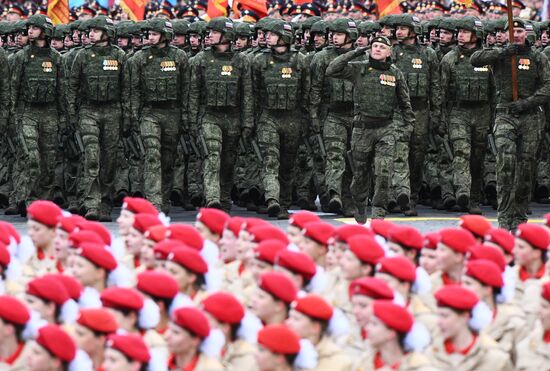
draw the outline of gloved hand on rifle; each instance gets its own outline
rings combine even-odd
[[[510,110],[512,114],[517,115],[523,112],[528,110],[530,107],[529,101],[525,99],[519,99],[519,100],[512,102],[509,106]]]
[[[248,127],[244,127],[241,134],[242,138],[246,141],[247,140],[251,137],[252,133],[252,128]]]

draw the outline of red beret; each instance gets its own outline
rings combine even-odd
[[[410,226],[402,225],[396,225],[389,230],[388,240],[397,244],[405,248],[419,250],[422,248],[424,243],[423,238],[419,231],[415,228]]]
[[[162,225],[161,221],[158,218],[158,216],[150,214],[136,214],[134,219],[133,228],[135,229],[142,234],[143,234],[151,227],[159,225]]]
[[[325,222],[320,221],[318,222],[310,222],[305,224],[303,231],[304,236],[309,238],[322,245],[328,245],[329,241],[332,237],[336,228],[330,224]]]
[[[101,292],[100,298],[104,307],[109,308],[120,310],[127,310],[138,311],[142,308],[144,304],[144,300],[142,295],[137,291],[135,289],[119,287],[108,287]]]
[[[494,262],[487,260],[474,260],[467,263],[466,271],[466,275],[471,277],[475,279],[481,283],[481,284],[493,287],[502,288],[504,284],[502,276],[502,272],[499,268]]]
[[[172,261],[177,264],[190,271],[197,274],[204,274],[208,272],[208,267],[206,263],[202,257],[197,250],[187,247],[181,247],[173,250],[168,256],[167,260]]]
[[[21,241],[21,237],[19,233],[16,229],[11,223],[3,221],[0,221],[0,228],[4,228],[8,237],[7,241],[5,243],[7,246],[9,243],[9,237],[13,237],[17,243],[18,245]]]
[[[20,301],[12,296],[2,295],[0,298],[0,318],[5,321],[18,325],[25,325],[29,321],[30,317],[30,313],[26,306]]]
[[[515,244],[515,240],[513,234],[506,230],[502,228],[494,228],[489,230],[485,236],[485,241],[493,243],[501,247],[505,251],[509,254],[512,254]]]
[[[280,229],[274,226],[270,225],[266,225],[262,226],[257,226],[252,228],[248,231],[254,243],[259,243],[265,240],[270,240],[275,239],[280,241],[285,244],[285,247],[289,243],[288,239],[285,233]]]
[[[275,258],[279,251],[286,249],[287,245],[282,242],[278,240],[264,240],[257,245],[254,249],[254,257],[259,260],[269,263],[271,265],[275,265]]]
[[[179,241],[175,240],[164,240],[157,243],[154,247],[154,251],[155,259],[160,260],[167,260],[170,253],[175,249],[185,247],[189,248],[188,246]]]
[[[69,294],[63,284],[55,278],[50,276],[42,276],[44,277],[39,277],[32,280],[27,284],[27,288],[26,293],[35,296],[43,300],[49,301],[54,303],[57,305],[63,305],[66,301],[70,299]]]
[[[79,255],[83,257],[98,267],[110,272],[116,268],[118,264],[110,252],[103,247],[105,246],[101,245],[92,243],[83,243],[79,249]]]
[[[141,213],[146,213],[154,215],[158,215],[159,214],[158,210],[154,207],[152,203],[142,198],[127,197],[123,199],[123,204],[122,208],[136,214]]]
[[[228,229],[233,233],[235,237],[238,237],[240,231],[242,227],[245,223],[246,219],[241,217],[235,216],[237,217],[231,217],[228,221],[226,227]]]
[[[308,295],[297,299],[291,304],[293,309],[310,317],[317,320],[328,321],[330,320],[333,314],[333,310],[332,306],[328,303],[321,297],[313,294]]]
[[[475,239],[472,234],[464,229],[456,228],[445,228],[439,231],[441,239],[440,242],[456,252],[460,253],[465,254],[478,243]]]
[[[0,266],[4,267],[5,268],[8,266],[11,260],[10,252],[9,251],[6,245],[2,243],[0,243]]]
[[[278,252],[275,260],[275,264],[297,274],[301,275],[304,279],[308,281],[312,279],[315,275],[317,270],[316,265],[312,258],[308,255],[304,253],[285,249]]]
[[[374,233],[383,237],[387,240],[389,235],[390,230],[395,226],[395,224],[387,220],[383,219],[373,219],[370,223],[370,228],[372,229]]]
[[[277,354],[291,355],[298,354],[300,350],[300,338],[293,330],[284,325],[268,325],[258,332],[258,343],[270,351]]]
[[[70,298],[76,301],[78,301],[81,295],[83,288],[81,284],[78,280],[71,276],[64,274],[58,273],[50,274],[46,275],[56,279],[64,286],[68,293]]]
[[[289,221],[289,225],[295,226],[296,227],[300,229],[303,229],[305,225],[306,224],[310,222],[317,222],[321,220],[320,217],[313,213],[308,211],[300,211],[295,213],[294,213],[290,216]]]
[[[516,237],[521,239],[525,241],[535,248],[546,251],[550,243],[550,235],[548,231],[542,226],[534,224],[523,223],[518,226],[516,232]]]
[[[76,231],[69,234],[69,243],[71,247],[77,248],[81,247],[82,244],[87,243],[92,243],[104,246],[104,242],[100,236],[96,232],[90,231]]]
[[[172,319],[175,324],[187,330],[196,336],[202,339],[206,338],[210,332],[210,326],[207,318],[203,312],[196,308],[192,307],[182,307],[175,310],[172,316]]]
[[[193,226],[184,224],[173,224],[168,227],[167,238],[171,240],[176,240],[182,242],[186,245],[196,250],[201,251],[203,247],[204,241],[202,237],[198,231]]]
[[[107,347],[114,349],[124,354],[124,355],[132,360],[142,363],[148,363],[151,357],[148,348],[141,336],[132,334],[113,334],[108,337],[107,343]]]
[[[384,251],[382,248],[374,238],[366,235],[356,235],[348,239],[348,244],[349,248],[360,261],[364,263],[373,264],[377,264],[380,258],[384,257]]]
[[[365,235],[369,236],[374,237],[374,233],[369,229],[361,225],[355,224],[345,224],[340,226],[336,227],[333,238],[337,241],[345,242],[346,243],[349,238],[356,235]]]
[[[210,295],[202,302],[203,310],[209,313],[218,321],[224,323],[235,324],[241,322],[245,314],[243,305],[237,300],[235,296],[229,293],[221,292],[217,292]]]
[[[248,217],[250,218],[246,218],[244,223],[241,227],[241,229],[246,229],[244,230],[249,231],[254,228],[260,226],[270,226],[272,225],[268,222],[262,219],[254,217]]]
[[[437,248],[437,244],[439,243],[441,238],[439,233],[435,232],[429,232],[424,235],[424,242],[423,247],[426,248],[435,250]]]
[[[360,295],[367,296],[373,299],[393,300],[394,296],[393,290],[391,288],[386,282],[378,278],[370,277],[365,277],[354,280],[350,285],[349,288],[349,296]]]
[[[167,231],[167,227],[161,224],[157,225],[150,226],[143,235],[146,239],[156,242],[160,242],[164,240],[166,236]]]
[[[374,316],[381,320],[388,328],[400,333],[408,333],[411,329],[414,323],[413,317],[407,309],[388,300],[375,300],[372,307]]]
[[[172,299],[177,295],[179,288],[177,281],[170,275],[164,272],[150,271],[144,271],[137,276],[137,289],[146,294],[147,295],[163,299]]]
[[[542,289],[541,294],[544,299],[550,302],[550,282],[548,282],[543,285],[542,284]]]
[[[414,264],[408,259],[403,256],[396,256],[392,257],[385,257],[380,259],[378,267],[378,272],[382,273],[386,273],[402,281],[413,282],[416,280],[416,268]]]
[[[492,227],[491,223],[484,217],[480,215],[462,215],[460,217],[459,226],[463,228],[472,233],[475,237],[483,238],[485,235]]]
[[[457,310],[462,311],[469,311],[473,309],[479,300],[478,296],[474,292],[469,289],[462,286],[454,285],[448,285],[436,291],[434,295],[438,306],[447,307]]]
[[[283,273],[279,272],[268,272],[262,274],[259,279],[259,288],[265,291],[277,299],[282,301],[288,304],[295,300],[297,294],[297,290],[294,284],[288,276]]]
[[[68,233],[72,233],[75,229],[79,223],[86,219],[79,215],[75,215],[65,216],[61,215],[58,219],[58,225],[57,223],[58,228],[62,229],[66,232]]]
[[[550,213],[548,213],[544,215],[545,221],[546,226],[550,226]]]
[[[81,309],[77,322],[79,324],[90,329],[95,332],[107,334],[115,333],[118,329],[118,325],[114,316],[111,312],[104,308],[89,308],[87,309]]]
[[[39,200],[31,203],[27,209],[27,214],[28,218],[52,228],[57,226],[57,218],[63,214],[61,208],[54,203],[50,201],[43,200]]]
[[[75,358],[77,349],[75,342],[60,326],[50,324],[39,328],[36,342],[57,358],[64,362],[69,363]]]
[[[485,245],[478,245],[472,249],[471,254],[470,252],[469,260],[489,260],[496,264],[499,268],[501,272],[504,272],[506,268],[506,262],[504,254],[501,249],[493,246]]]
[[[218,209],[208,208],[201,208],[195,219],[200,222],[210,229],[210,231],[219,236],[221,236],[223,232],[225,226],[227,222],[230,218],[228,214],[223,211]]]
[[[77,227],[82,231],[92,231],[96,233],[100,236],[103,241],[106,245],[110,246],[112,241],[111,234],[107,228],[102,223],[93,221],[83,220],[85,221],[80,222]]]

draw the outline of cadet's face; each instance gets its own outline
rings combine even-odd
[[[75,255],[72,259],[72,264],[71,268],[72,274],[83,286],[91,286],[95,284],[100,279],[99,274],[100,269],[95,267],[92,263],[83,257],[79,255]]]
[[[514,33],[514,44],[518,44],[521,45],[525,44],[525,43],[527,36],[527,32],[525,29],[521,28],[514,28],[513,35]]]
[[[310,238],[304,236],[298,247],[303,252],[311,257],[315,262],[328,252],[328,247],[320,244],[314,240]]]
[[[438,270],[445,272],[447,271],[456,264],[459,264],[461,261],[462,254],[455,252],[451,249],[443,244],[439,243],[436,250],[436,258],[437,266]]]
[[[219,243],[220,247],[220,252],[222,261],[227,262],[231,261],[235,259],[237,254],[237,239],[231,230],[226,228],[223,233],[221,239]]]
[[[77,347],[89,354],[92,354],[104,346],[104,336],[96,337],[90,329],[81,325],[77,324],[75,326],[75,336],[74,336]]]
[[[516,238],[513,252],[516,264],[520,266],[526,266],[530,264],[535,260],[539,259],[540,255],[532,246],[522,239]]]
[[[548,301],[544,299],[542,299],[540,305],[539,314],[539,318],[542,324],[544,330],[550,330],[550,301]]]
[[[312,334],[312,320],[305,315],[295,310],[291,310],[288,317],[285,322],[285,324],[296,332],[300,338],[309,338]]]
[[[362,276],[361,262],[352,251],[348,249],[344,253],[340,262],[340,266],[342,271],[342,275],[344,279],[350,282]]]
[[[452,42],[453,37],[454,33],[448,30],[441,29],[439,33],[439,40],[441,44],[448,44]]]
[[[286,232],[286,234],[291,244],[298,246],[301,242],[303,238],[303,235],[301,229],[293,225],[288,225]]]
[[[110,348],[106,348],[104,357],[103,366],[104,371],[127,371],[131,370],[131,365],[128,361],[126,357],[120,352],[114,349]]]
[[[251,308],[255,315],[262,320],[269,319],[273,315],[275,307],[275,301],[271,295],[264,291],[258,288],[255,293],[252,299]]]
[[[148,38],[147,38],[150,45],[155,45],[159,44],[162,36],[162,34],[158,32],[154,31],[149,31],[148,34]]]
[[[33,220],[27,220],[27,232],[33,243],[36,247],[43,248],[49,245],[54,240],[55,236],[55,228],[50,228],[45,225],[40,223]]]
[[[269,371],[274,370],[277,362],[278,356],[267,349],[260,345],[259,346],[259,350],[255,353],[255,357],[257,364],[259,371]]]
[[[154,267],[155,265],[154,248],[155,242],[151,240],[147,239],[144,239],[143,242],[142,247],[140,251],[140,259],[142,263],[143,264],[147,267]]]
[[[438,315],[437,323],[441,333],[444,339],[448,339],[453,337],[457,335],[461,329],[468,326],[469,315],[464,313],[463,314],[459,314],[451,309],[443,307],[437,307],[437,317]]]
[[[118,225],[120,235],[123,236],[127,236],[134,222],[135,218],[135,214],[125,209],[122,209],[120,216],[118,217],[116,221]]]
[[[396,337],[396,332],[391,330],[387,328],[385,324],[373,315],[371,315],[366,327],[366,330],[368,334],[368,340],[370,344],[373,348],[377,349],[388,342]]]
[[[462,281],[462,285],[476,293],[477,296],[482,299],[485,298],[485,292],[484,287],[480,282],[473,278],[469,276],[463,276]]]
[[[55,370],[60,369],[61,363],[58,359],[50,355],[48,351],[37,343],[33,342],[31,346],[31,349],[26,359],[28,368],[29,371],[44,371]]]
[[[255,282],[258,282],[260,275],[264,273],[270,272],[273,270],[273,266],[266,262],[262,261],[258,259],[252,259],[249,264],[249,268],[253,278]]]
[[[355,295],[351,297],[352,308],[352,312],[358,324],[361,328],[365,328],[368,322],[371,315],[371,307],[373,300],[372,298],[362,295]]]
[[[31,40],[39,39],[41,35],[42,31],[43,33],[42,29],[36,26],[32,25],[31,24],[28,28],[28,35]]]
[[[46,304],[46,302],[39,298],[33,295],[25,294],[24,298],[27,305],[30,309],[40,314],[43,319],[48,320],[53,313],[55,309],[55,304]]]
[[[166,332],[165,337],[169,351],[174,354],[178,354],[187,352],[191,347],[197,347],[197,339],[193,338],[188,331],[177,325],[173,323],[170,323]]]
[[[132,227],[130,230],[126,240],[127,245],[128,249],[131,254],[135,255],[139,254],[140,251],[143,244],[143,236],[139,231]]]
[[[68,254],[69,242],[69,238],[68,240],[69,235],[66,231],[60,228],[56,228],[55,232],[54,247],[54,254],[57,260],[58,259],[64,260]]]
[[[427,273],[431,275],[433,273],[437,270],[436,263],[436,252],[434,249],[424,248],[421,251],[420,259],[419,261],[420,265]]]
[[[374,59],[375,60],[382,61],[391,56],[391,48],[384,44],[382,43],[376,42],[372,44],[372,46],[370,50],[370,57]]]

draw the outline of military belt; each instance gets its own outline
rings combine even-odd
[[[340,102],[338,103],[334,103],[330,104],[329,111],[330,112],[342,113],[346,113],[352,116],[354,107],[353,102]]]
[[[382,128],[388,126],[391,122],[391,120],[385,119],[380,119],[379,121],[359,122],[354,122],[353,124],[353,128],[362,129],[375,129]]]
[[[159,109],[168,108],[178,108],[180,107],[180,103],[176,101],[159,101],[157,102],[145,102],[142,106],[149,108],[161,108]]]

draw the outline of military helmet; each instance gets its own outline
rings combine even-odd
[[[232,19],[225,17],[215,17],[209,21],[206,25],[206,30],[212,30],[220,32],[226,39],[231,41],[235,39],[234,25]]]
[[[40,28],[44,31],[44,35],[47,37],[51,37],[53,33],[53,24],[50,18],[44,15],[40,14],[34,14],[27,19],[26,22],[27,27],[30,26],[35,26]]]
[[[322,34],[326,35],[328,33],[329,27],[329,23],[326,21],[321,20],[314,23],[311,28],[310,33],[311,35],[318,34]]]
[[[126,21],[121,21],[116,24],[115,27],[115,36],[118,38],[132,38],[131,30],[135,23],[133,21],[129,20],[124,20]]]
[[[357,28],[358,28],[359,35],[369,36],[370,35],[375,33],[381,30],[381,26],[378,22],[368,21],[364,21],[359,23]]]
[[[391,28],[395,28],[396,24],[395,23],[400,16],[401,15],[391,14],[385,16],[378,21],[381,26],[382,27],[386,26]]]
[[[455,21],[457,30],[461,29],[470,31],[475,33],[476,36],[481,39],[483,36],[483,24],[479,18],[471,16],[465,16]]]
[[[442,17],[436,17],[432,19],[428,21],[427,20],[427,24],[428,32],[432,30],[433,29],[438,29],[439,27],[439,25],[442,19]]]
[[[541,33],[550,29],[550,20],[545,20],[547,21],[538,22],[538,25]]]
[[[397,19],[394,21],[395,26],[404,26],[408,27],[417,35],[421,35],[422,33],[422,29],[421,24],[419,18],[412,14],[403,14],[395,18]]]
[[[484,34],[486,35],[495,33],[495,21],[493,20],[487,20],[483,22]]]
[[[52,38],[55,39],[64,39],[66,35],[67,35],[71,32],[69,26],[70,25],[60,24],[55,26],[52,34]]]
[[[206,22],[205,22],[201,20],[200,21],[196,21],[192,23],[190,23],[188,31],[188,34],[197,34],[203,37],[205,36],[206,28]]]
[[[172,40],[174,33],[172,23],[164,18],[154,18],[147,20],[146,25],[142,28],[145,30],[158,32],[162,34],[165,38],[168,41]]]
[[[100,15],[93,18],[88,21],[88,29],[92,28],[97,29],[104,31],[109,39],[113,39],[115,36],[115,28],[113,20],[103,15]]]
[[[261,19],[254,25],[255,31],[260,29],[263,30],[265,26],[269,24],[275,18],[265,17]]]
[[[254,25],[251,24],[246,22],[235,22],[234,25],[234,31],[236,36],[239,37],[244,37],[249,38],[253,37],[254,33]]]
[[[280,36],[281,40],[286,44],[289,45],[293,43],[294,35],[291,23],[289,23],[279,19],[275,19],[264,26],[263,30],[266,32],[271,32]]]
[[[25,20],[19,20],[21,21],[17,21],[11,24],[11,28],[9,29],[9,33],[14,34],[25,33],[26,35],[27,29],[27,21]]]
[[[82,22],[82,20],[76,20],[68,24],[69,27],[71,31],[78,30],[79,27]]]
[[[507,29],[507,25],[508,23],[506,18],[499,18],[501,19],[494,20],[494,27],[495,31],[503,31]]]
[[[189,27],[189,23],[187,20],[183,19],[176,19],[172,21],[173,30],[175,35],[186,35],[188,31]]]
[[[89,26],[88,26],[91,19],[86,19],[88,20],[84,20],[79,24],[78,29],[78,31],[83,32],[88,32],[89,28]]]
[[[352,19],[348,18],[338,18],[333,20],[329,24],[329,31],[333,32],[344,33],[348,34],[351,40],[354,41],[358,38],[358,31],[357,24]]]
[[[311,29],[314,23],[315,24],[317,22],[322,20],[322,18],[318,16],[311,16],[302,22],[300,25],[301,30],[304,30]]]
[[[442,18],[439,23],[437,27],[439,29],[443,29],[448,31],[455,32],[456,30],[456,19],[452,18]]]

